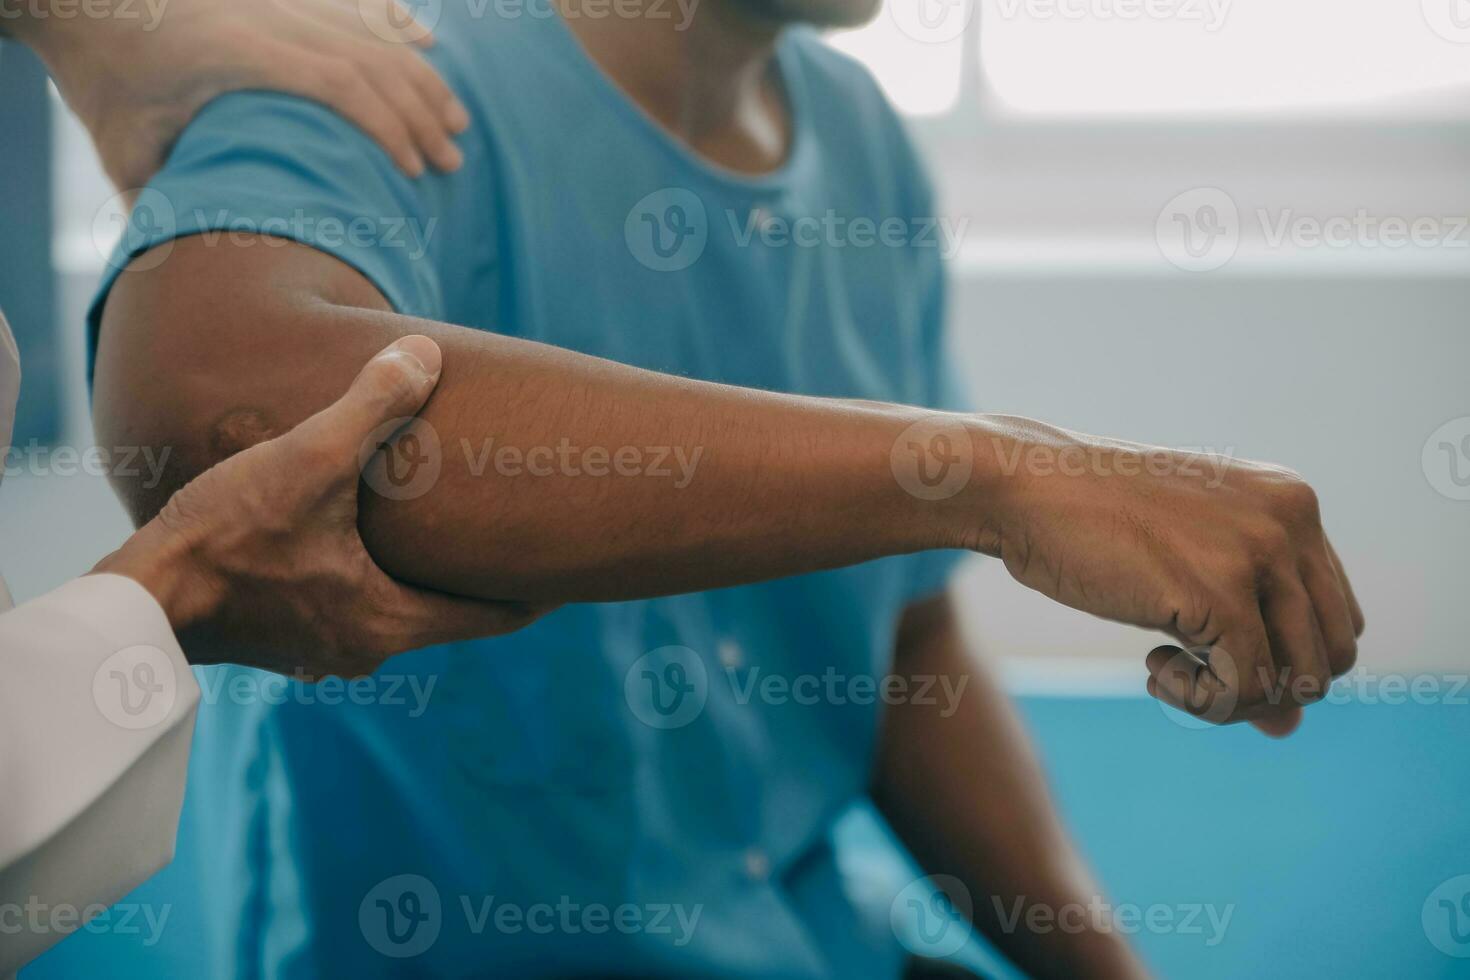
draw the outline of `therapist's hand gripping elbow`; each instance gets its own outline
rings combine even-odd
[[[470,600],[402,585],[385,574],[372,560],[358,533],[358,495],[364,460],[379,449],[378,437],[423,408],[442,374],[442,356],[434,341],[418,336],[404,338],[375,357],[362,371],[344,397],[283,436],[252,447],[207,471],[175,495],[161,513],[94,570],[133,578],[150,591],[165,610],[187,656],[195,663],[229,662],[313,678],[329,675],[353,677],[369,674],[388,656],[418,647],[509,632],[533,622],[547,607]]]

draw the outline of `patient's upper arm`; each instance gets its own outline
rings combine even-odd
[[[149,466],[114,467],[112,483],[137,524],[149,520],[177,489],[215,463],[255,443],[286,431],[345,391],[358,370],[391,335],[373,330],[370,322],[350,330],[324,314],[335,307],[388,310],[383,294],[350,266],[310,247],[279,239],[192,236],[167,243],[168,255],[154,268],[155,253],[146,253],[116,280],[103,309],[98,340],[93,413],[98,442],[118,464],[145,451],[164,463],[162,482],[152,479]]]

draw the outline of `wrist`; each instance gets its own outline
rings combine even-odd
[[[965,448],[972,458],[970,477],[946,516],[957,547],[987,555],[998,556],[1005,528],[1016,521],[1016,503],[1025,496],[1017,485],[1023,474],[1023,461],[1030,445],[1024,419],[990,414],[974,414],[961,417],[962,430],[968,441]]]
[[[163,610],[175,632],[181,634],[196,627],[214,617],[218,611],[221,593],[208,571],[197,542],[155,520],[136,532],[118,551],[99,562],[92,572],[120,575],[134,580],[153,596]]]

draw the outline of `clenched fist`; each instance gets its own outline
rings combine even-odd
[[[1299,724],[1302,706],[1325,697],[1330,680],[1353,667],[1364,619],[1344,569],[1324,531],[1316,493],[1296,473],[1271,465],[1095,438],[1017,418],[986,416],[972,426],[987,518],[966,545],[1002,559],[1014,579],[1062,603],[1108,619],[1165,632],[1179,645],[1156,648],[1148,657],[1150,695],[1216,723],[1249,720],[1269,734],[1286,735]]]

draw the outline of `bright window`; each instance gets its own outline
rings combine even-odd
[[[941,113],[955,105],[960,93],[962,60],[966,41],[964,27],[972,13],[971,0],[886,0],[885,9],[867,27],[831,35],[831,44],[866,63],[892,101],[901,111],[920,116]],[[920,17],[924,4],[936,4],[931,18]]]
[[[1377,100],[1428,99],[1431,107],[1470,109],[1470,0],[890,0],[871,26],[834,36],[832,43],[867,62],[899,108],[917,115],[940,113],[958,101],[965,44],[978,44],[980,79],[1002,106],[1030,115],[1075,116],[1265,112],[1371,106]]]

